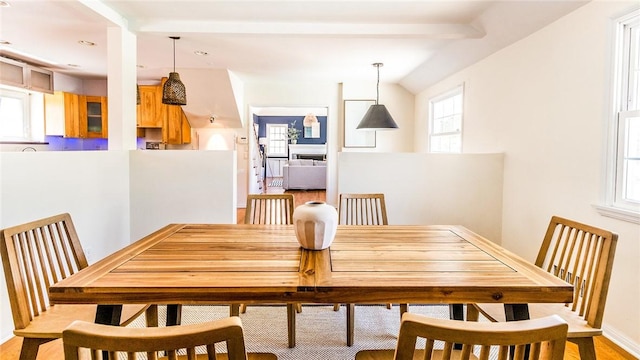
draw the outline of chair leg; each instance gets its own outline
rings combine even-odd
[[[295,304],[287,304],[287,315],[288,337],[288,348],[295,348],[296,336],[295,332],[296,332],[295,326],[296,314]]]
[[[302,312],[302,308],[301,303],[297,303],[296,302],[295,307],[297,313],[301,313]]]
[[[387,303],[386,305],[387,309],[392,309],[392,304],[391,303]]]
[[[145,316],[146,326],[149,327],[157,327],[159,326],[158,317],[158,305],[150,305],[145,311]]]
[[[347,323],[347,346],[352,346],[354,342],[354,327],[355,323],[354,321],[355,317],[354,315],[355,309],[355,305],[353,304],[346,304],[347,313],[346,317]]]
[[[246,313],[246,304],[240,304],[239,307],[239,312],[243,314]]]
[[[339,311],[340,309],[340,304],[337,304],[337,303],[333,305],[333,310],[335,311]]]
[[[19,360],[36,360],[39,348],[40,345],[56,339],[50,339],[28,338],[23,338],[21,350]]]
[[[571,338],[567,340],[578,345],[580,356],[580,360],[596,360],[596,355],[594,342],[593,337],[587,337],[583,338]]]

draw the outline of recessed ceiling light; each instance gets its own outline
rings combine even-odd
[[[89,46],[93,46],[97,45],[93,42],[84,40],[80,40],[79,42],[78,40],[78,43],[84,45]]]
[[[68,67],[77,68],[78,68],[81,66],[77,64],[67,64]]]
[[[0,40],[0,44],[3,45],[9,45],[12,43],[6,40]]]
[[[9,7],[11,6],[10,3],[4,1],[0,1],[0,7]]]
[[[146,68],[146,66],[144,65],[136,65],[136,67],[142,69]]]
[[[199,51],[194,51],[194,54],[201,56],[205,56],[209,54],[208,53],[204,51],[201,51],[197,50]]]

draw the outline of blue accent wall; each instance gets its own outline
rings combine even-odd
[[[327,116],[316,116],[320,124],[320,138],[304,138],[303,121],[305,116],[260,116],[254,115],[254,123],[259,124],[258,137],[266,137],[266,124],[286,124],[290,125],[293,121],[296,121],[295,127],[301,131],[296,144],[325,144],[327,136]]]

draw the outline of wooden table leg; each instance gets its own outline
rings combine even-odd
[[[354,321],[355,319],[354,315],[355,309],[355,304],[351,303],[347,303],[349,304],[346,304],[346,310],[347,332],[347,346],[352,346],[354,342],[354,329],[355,325]]]
[[[504,304],[506,321],[513,321],[526,320],[530,319],[528,304]],[[525,350],[524,359],[529,359],[530,346],[527,346]],[[510,359],[513,359],[515,348],[513,345],[510,349]]]
[[[98,305],[97,308],[95,320],[95,323],[100,324],[119,326],[121,319],[122,305]]]
[[[168,306],[167,304],[167,309],[166,326],[171,326],[180,325],[181,323],[181,315],[182,305],[180,304],[169,304]]]
[[[287,304],[287,309],[288,343],[288,348],[295,348],[296,337],[295,330],[296,308],[294,304]]]
[[[121,319],[122,305],[98,305],[96,310],[95,323],[115,326],[119,326]],[[108,351],[103,351],[102,356],[103,359],[109,359]]]
[[[455,320],[464,321],[464,309],[463,304],[449,304],[450,319]],[[462,344],[456,344],[458,343],[454,344],[454,349],[459,350],[463,349],[462,348]]]
[[[240,304],[236,303],[234,303],[230,305],[230,316],[239,316],[240,312]]]

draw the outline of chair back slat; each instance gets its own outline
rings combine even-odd
[[[247,197],[247,205],[245,213],[245,224],[293,224],[294,198],[293,194],[249,194]]]
[[[121,354],[129,359],[137,359],[139,355],[146,355],[147,359],[157,359],[157,353],[165,353],[168,359],[177,359],[178,354],[186,354],[186,358],[195,360],[197,353],[206,352],[209,359],[216,359],[215,350],[215,343],[227,343],[228,360],[247,360],[247,355],[245,347],[244,332],[240,318],[235,317],[189,325],[183,325],[168,327],[131,328],[110,326],[81,321],[74,321],[63,333],[63,343],[65,360],[78,360],[81,354],[88,349],[94,354],[98,354],[103,351],[108,352],[110,359],[118,359]]]
[[[48,297],[49,287],[88,266],[87,262],[69,214],[66,213],[3,229],[0,235],[0,250],[2,257],[14,322],[16,329],[23,329],[36,317],[46,311],[50,305]]]
[[[339,220],[339,224],[346,225],[388,225],[384,194],[377,193],[375,194],[340,194],[338,210]]]
[[[403,316],[395,353],[394,360],[413,360],[416,352],[416,346],[419,338],[426,340],[423,348],[418,350],[424,351],[424,359],[430,359],[435,358],[445,360],[455,359],[466,360],[475,358],[488,359],[493,347],[498,354],[498,359],[506,359],[509,354],[510,348],[513,348],[513,359],[519,360],[523,359],[528,351],[530,360],[563,360],[568,327],[567,323],[556,315],[539,319],[502,323],[466,322],[444,319],[439,319],[406,312]],[[462,344],[462,350],[455,350],[453,344]],[[437,348],[438,341],[445,343],[441,348]]]
[[[584,318],[591,327],[597,328],[601,327],[613,263],[618,236],[612,232],[574,221],[555,216],[551,220],[536,260],[535,264],[553,275],[566,281],[574,286],[574,295],[572,304],[567,304],[573,312]]]

